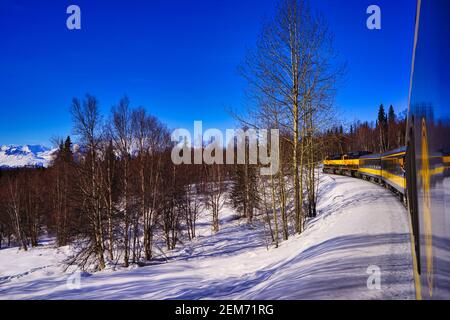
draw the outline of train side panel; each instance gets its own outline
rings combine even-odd
[[[418,270],[420,274],[420,285],[417,289],[421,299],[450,299],[450,179],[448,174],[450,143],[450,6],[449,0],[418,0],[415,47],[412,72],[408,118],[408,158],[411,162],[408,166],[408,185],[409,206],[412,218],[418,256]]]
[[[360,159],[360,165],[359,163],[358,173],[362,176],[378,180],[381,179],[382,175],[381,159],[381,155],[377,154],[373,154],[373,155],[362,156]]]
[[[397,192],[404,195],[406,191],[405,166],[406,148],[400,148],[383,154],[381,161],[382,167],[382,178],[384,182]]]

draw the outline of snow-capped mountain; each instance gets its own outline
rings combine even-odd
[[[0,168],[34,167],[46,167],[50,164],[53,159],[56,149],[51,149],[41,145],[25,145],[21,146],[15,145],[8,146],[0,146]]]

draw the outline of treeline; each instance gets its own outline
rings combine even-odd
[[[101,271],[108,263],[125,265],[151,260],[154,255],[155,242],[164,243],[169,251],[185,238],[190,240],[196,236],[196,224],[201,208],[210,209],[213,213],[213,230],[219,231],[219,213],[225,193],[224,181],[229,174],[226,166],[212,165],[174,165],[171,159],[172,144],[168,129],[156,118],[147,114],[144,108],[130,108],[128,97],[121,99],[118,105],[112,108],[111,114],[105,122],[99,112],[98,100],[89,94],[84,100],[74,99],[71,108],[74,130],[78,144],[73,145],[70,137],[60,142],[53,164],[48,168],[3,170],[0,177],[0,244],[13,241],[25,250],[30,246],[37,246],[39,235],[55,236],[57,246],[72,244],[79,246],[77,254],[71,262],[82,267],[94,266]]]
[[[381,153],[401,147],[405,146],[406,128],[406,115],[404,111],[399,115],[396,114],[393,106],[391,105],[386,113],[383,103],[378,110],[378,116],[375,122],[362,121],[356,121],[348,127],[344,129],[343,125],[332,128],[326,131],[323,135],[326,142],[326,154],[329,155],[343,154],[356,151],[367,151],[375,153]]]

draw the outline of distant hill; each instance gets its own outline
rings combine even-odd
[[[0,168],[8,168],[31,167],[48,167],[53,159],[56,149],[51,149],[47,147],[40,145],[25,145],[21,146],[17,145],[12,145],[6,146],[0,146]]]

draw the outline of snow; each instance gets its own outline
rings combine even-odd
[[[11,145],[9,146],[2,146],[0,149],[0,168],[13,168],[31,166],[46,167],[50,164],[53,159],[56,149],[50,149],[44,146],[40,145],[27,145],[21,146]]]
[[[81,273],[80,287],[67,286],[67,280],[71,273],[63,271],[62,261],[72,250],[68,247],[56,249],[50,241],[25,253],[14,248],[0,249],[0,299],[268,299],[414,299],[414,286],[407,212],[400,202],[388,191],[371,183],[347,177],[322,175],[318,217],[308,222],[305,232],[281,243],[280,248],[266,247],[268,231],[260,226],[250,227],[244,221],[235,219],[235,213],[226,205],[221,213],[221,230],[216,234],[211,233],[209,218],[206,214],[199,220],[197,239],[167,254],[167,260],[161,257],[150,266],[110,269],[92,274]],[[370,290],[367,286],[368,275],[367,268],[375,265],[380,269],[381,289]]]

